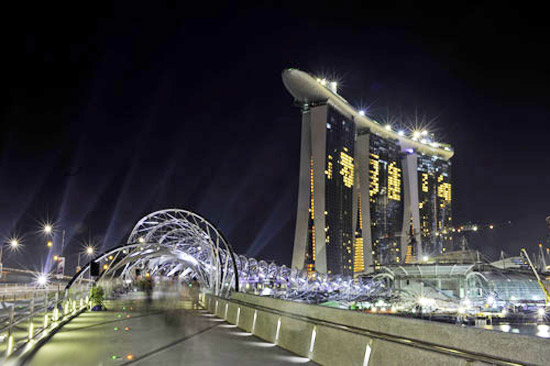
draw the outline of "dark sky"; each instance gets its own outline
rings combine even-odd
[[[550,91],[549,26],[544,11],[494,1],[471,7],[445,4],[441,8],[388,2],[374,6],[339,5],[340,1],[246,6],[235,1],[221,7],[212,2],[196,2],[193,8],[182,2],[131,2],[102,5],[92,2],[73,2],[70,6],[23,4],[24,8],[2,10],[2,86],[0,146],[0,232],[4,238],[16,233],[23,236],[24,249],[8,256],[7,265],[37,268],[46,262],[45,240],[36,233],[41,220],[50,219],[67,232],[65,253],[72,267],[83,242],[92,239],[105,249],[123,242],[137,219],[157,209],[177,207],[198,211],[220,227],[238,252],[289,264],[293,242],[299,164],[300,114],[281,81],[280,73],[287,66],[339,78],[342,95],[356,106],[368,106],[372,117],[400,119],[405,126],[418,118],[431,122],[437,137],[454,145],[453,172],[454,222],[497,223],[511,221],[510,225],[471,237],[472,245],[493,256],[501,250],[515,254],[522,245],[532,248],[547,235],[544,219],[550,213],[549,102]],[[52,254],[62,251],[59,234]]]

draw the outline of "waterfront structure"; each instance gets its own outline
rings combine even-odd
[[[283,82],[302,112],[300,171],[296,230],[292,266],[310,272],[349,275],[373,271],[383,265],[417,260],[425,253],[438,254],[452,249],[451,166],[453,151],[449,145],[434,142],[426,131],[414,131],[410,137],[388,125],[383,126],[352,106],[337,93],[337,83],[316,78],[295,68],[283,71]]]
[[[428,264],[395,265],[383,266],[375,278],[383,281],[397,293],[400,293],[402,301],[406,302],[408,298],[416,302],[418,298],[425,298],[457,304],[465,304],[469,307],[486,310],[491,309],[502,309],[508,306],[537,307],[545,304],[545,295],[537,281],[536,277],[526,268],[499,268],[489,263],[448,263],[444,261]]]

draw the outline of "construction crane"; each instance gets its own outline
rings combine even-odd
[[[528,254],[524,247],[521,250],[521,254],[525,256],[531,269],[535,275],[537,279],[538,283],[545,295],[545,305],[548,307],[550,300],[550,296],[539,275]]]

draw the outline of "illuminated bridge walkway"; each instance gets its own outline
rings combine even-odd
[[[233,325],[227,323],[204,310],[191,310],[191,303],[182,301],[177,304],[170,303],[171,310],[166,310],[164,305],[153,303],[152,308],[146,308],[144,301],[113,301],[106,304],[109,310],[104,312],[85,312],[68,323],[37,351],[26,364],[33,366],[66,365],[94,366],[101,365],[275,365],[285,365],[298,363],[314,365],[308,359],[297,356],[240,330]]]
[[[308,304],[335,300],[354,301],[379,295],[384,289],[372,281],[365,282],[318,273],[310,277],[304,272],[236,254],[220,232],[204,218],[189,211],[172,209],[155,212],[141,219],[133,229],[126,244],[113,248],[94,259],[70,281],[64,294],[49,300],[46,295],[37,303],[35,297],[27,307],[11,306],[9,315],[3,316],[7,331],[2,344],[7,346],[8,359],[35,366],[62,365],[269,365],[316,362],[325,365],[356,365],[360,366],[489,365],[513,366],[522,365],[549,365],[550,345],[547,339],[406,318],[362,313]],[[194,279],[199,282],[206,310],[190,310],[189,303],[180,301],[181,287]],[[101,286],[112,300],[106,303],[108,311],[99,312],[83,311],[95,302],[89,298],[91,282]],[[157,297],[148,308],[144,299],[136,298],[134,290],[154,278]],[[249,289],[261,289],[262,296],[251,295]],[[47,329],[40,339],[35,334],[42,329]],[[43,320],[45,325],[34,324]]]

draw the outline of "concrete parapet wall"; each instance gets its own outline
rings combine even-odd
[[[209,295],[205,299],[207,308],[221,318],[258,337],[323,365],[352,365],[367,366],[404,365],[408,366],[423,365],[550,365],[550,341],[542,338],[512,334],[428,321],[373,314],[368,314],[233,292],[232,299],[224,299]]]

